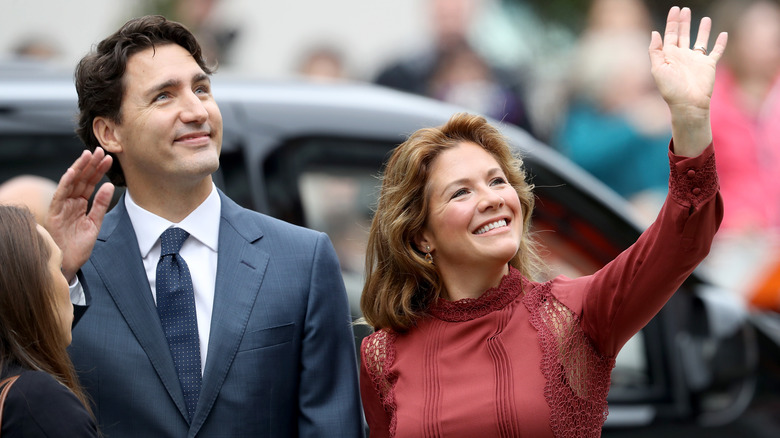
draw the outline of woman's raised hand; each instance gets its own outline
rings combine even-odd
[[[649,50],[652,73],[659,91],[669,106],[672,116],[673,137],[675,142],[675,153],[690,156],[698,155],[711,141],[711,132],[709,124],[709,107],[715,79],[715,68],[726,47],[727,33],[719,34],[712,49],[708,51],[708,44],[712,22],[707,16],[701,20],[697,36],[692,49],[690,40],[691,24],[691,9],[675,7],[670,8],[663,39],[657,30],[652,32]]]

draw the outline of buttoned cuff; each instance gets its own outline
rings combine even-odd
[[[711,142],[700,155],[695,157],[686,157],[675,155],[673,151],[673,140],[669,147],[670,173],[669,194],[678,204],[696,207],[712,198],[719,191],[719,185],[713,144]]]

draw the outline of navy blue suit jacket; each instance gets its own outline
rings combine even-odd
[[[188,421],[184,399],[143,266],[135,234],[122,199],[105,218],[92,255],[79,274],[89,296],[89,309],[74,330],[70,353],[83,384],[94,402],[95,413],[102,432],[109,437],[289,437],[350,437],[362,435],[362,419],[357,380],[357,365],[346,294],[334,249],[326,234],[298,227],[240,207],[220,192],[222,207],[219,234],[217,276],[210,339],[199,401],[192,422]]]

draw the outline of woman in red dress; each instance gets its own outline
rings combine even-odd
[[[692,51],[690,47],[691,10],[674,7],[669,12],[665,36],[653,31],[650,52],[654,79],[672,114],[673,137],[669,152],[671,170],[669,194],[658,218],[631,247],[594,275],[573,279],[561,276],[546,282],[533,281],[540,262],[528,233],[534,199],[522,166],[498,131],[479,116],[456,114],[444,126],[417,131],[393,152],[385,171],[377,210],[370,231],[367,259],[367,279],[362,298],[363,315],[376,332],[362,341],[361,392],[371,437],[570,437],[599,436],[606,416],[610,373],[619,349],[654,316],[707,253],[723,214],[715,167],[709,111],[716,64],[726,46],[726,34],[719,35],[709,55],[706,48],[712,22],[703,18]]]

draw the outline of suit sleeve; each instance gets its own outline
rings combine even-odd
[[[326,235],[321,232],[316,246],[310,282],[310,290],[305,319],[301,361],[300,394],[299,437],[337,436],[342,437],[362,437],[362,413],[359,396],[356,354],[347,297],[337,257],[330,241]]]
[[[77,281],[75,285],[71,287],[71,300],[73,301],[74,292],[75,290],[77,295],[83,295],[84,303],[82,304],[78,304],[74,302],[74,316],[71,329],[73,329],[84,314],[88,308],[91,302],[91,296],[81,270],[79,270],[77,274]]]
[[[32,438],[41,437],[53,438],[58,437],[97,437],[97,428],[93,420],[76,396],[67,388],[55,380],[52,376],[40,371],[23,373],[19,379],[12,386],[5,405],[2,428],[2,434],[3,438],[18,437]]]
[[[713,148],[711,144],[700,156],[689,158],[676,156],[670,152],[670,181],[669,194],[655,222],[638,238],[637,242],[594,275],[581,279],[586,282],[582,306],[582,327],[602,354],[613,357],[627,341],[653,318],[707,254],[723,216],[723,205],[719,190]]]

